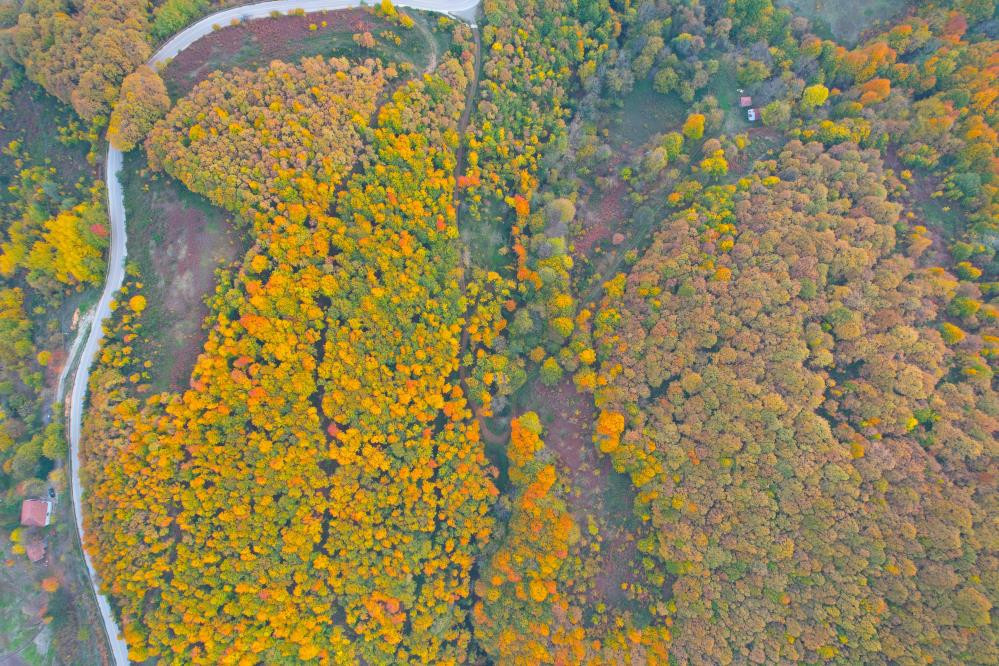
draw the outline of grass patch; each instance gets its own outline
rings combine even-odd
[[[917,212],[916,220],[920,221],[928,227],[939,231],[946,239],[951,240],[961,238],[965,231],[965,219],[958,203],[943,199],[938,199],[922,196],[916,196],[914,200],[913,205]]]
[[[509,424],[507,419],[495,418],[483,418],[483,425],[489,429],[491,433],[505,436],[502,442],[498,441],[494,442],[484,438],[484,453],[491,464],[497,468],[498,475],[494,482],[499,491],[504,494],[509,493],[511,486],[509,475],[509,463],[507,440],[509,433]]]
[[[508,248],[513,244],[505,225],[495,223],[496,220],[505,220],[506,210],[499,210],[499,206],[493,206],[493,209],[482,215],[476,220],[468,215],[461,215],[459,227],[463,248],[467,250],[473,264],[481,268],[506,274],[514,263]]]
[[[127,154],[120,177],[124,191],[129,251],[128,261],[136,267],[148,305],[142,316],[144,337],[136,346],[136,357],[153,362],[150,371],[152,390],[159,391],[186,386],[190,371],[205,339],[202,321],[208,313],[202,299],[214,289],[217,269],[225,266],[243,255],[246,249],[245,236],[235,229],[227,213],[209,203],[207,199],[189,191],[180,182],[165,174],[150,174],[142,150]]]
[[[686,118],[689,106],[675,94],[663,95],[653,89],[651,81],[643,80],[635,83],[633,90],[621,99],[622,108],[610,115],[609,136],[611,146],[617,148],[627,144],[636,145],[644,144],[655,134],[679,129]]]
[[[417,30],[423,30],[425,34],[429,33],[434,43],[430,48],[436,48],[437,54],[444,54],[452,47],[453,41],[452,29],[457,23],[452,19],[446,19],[446,25],[441,23],[442,15],[419,10],[406,9],[405,13],[411,17],[417,25]]]
[[[699,93],[701,97],[709,95],[714,96],[718,103],[719,108],[725,112],[724,121],[721,133],[731,137],[745,132],[753,127],[758,127],[760,122],[752,123],[747,120],[746,110],[739,106],[740,90],[735,64],[731,58],[720,58],[718,71],[711,78],[706,88]]]
[[[38,664],[43,663],[37,654],[29,654],[34,636],[38,633],[41,627],[36,623],[29,623],[24,615],[16,604],[0,605],[0,659],[17,655],[30,664]],[[0,587],[4,594],[5,599],[14,598],[6,596],[14,593],[4,585]],[[12,659],[9,663],[18,663]]]
[[[11,109],[0,112],[0,148],[7,149],[11,142],[17,141],[20,145],[19,151],[0,153],[0,202],[10,201],[12,196],[8,189],[21,168],[33,166],[50,166],[56,169],[62,192],[66,195],[86,199],[86,193],[96,174],[96,169],[87,162],[89,144],[81,142],[66,143],[59,140],[58,128],[67,127],[76,120],[72,109],[46,93],[41,87],[21,77],[20,82],[11,96]],[[18,159],[23,164],[18,167]]]

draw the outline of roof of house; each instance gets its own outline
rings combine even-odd
[[[34,526],[43,527],[49,524],[51,512],[51,504],[48,500],[32,499],[23,500],[21,512],[21,524],[27,526]]]
[[[44,543],[40,541],[31,541],[25,547],[25,551],[29,560],[33,562],[41,561],[44,558],[46,549]]]
[[[740,106],[744,108],[752,105],[752,98],[749,96],[742,96],[740,99]]]

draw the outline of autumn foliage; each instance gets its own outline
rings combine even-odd
[[[80,288],[97,284],[100,280],[104,269],[103,249],[107,246],[106,215],[103,186],[97,184],[89,193],[90,198],[69,208],[59,209],[60,201],[54,201],[49,194],[55,190],[55,170],[50,168],[34,167],[20,172],[17,182],[11,189],[20,196],[18,217],[11,219],[6,230],[6,240],[0,243],[0,275],[9,278],[23,273],[27,283],[43,291],[54,292],[67,288]]]
[[[713,190],[669,221],[625,280],[620,299],[607,297],[595,329],[603,355],[596,441],[641,492],[635,510],[654,530],[639,546],[663,570],[675,573],[672,659],[770,662],[826,659],[870,663],[886,659],[948,661],[968,652],[982,656],[994,652],[993,632],[984,615],[984,581],[995,574],[983,540],[994,497],[967,483],[979,470],[991,466],[994,395],[986,378],[961,381],[948,368],[958,360],[930,323],[940,316],[955,282],[945,274],[921,269],[896,232],[902,207],[886,198],[891,179],[874,152],[791,142],[772,167],[762,164],[753,179]],[[734,235],[731,251],[718,252],[717,238]],[[731,274],[726,282],[712,278],[723,267]]]
[[[143,65],[124,79],[119,97],[115,101],[108,128],[108,140],[116,149],[127,152],[141,142],[159,119],[166,114],[170,107],[170,100],[164,83],[159,75],[150,67]]]
[[[541,427],[536,414],[528,413],[512,421],[509,447],[510,477],[515,489],[512,498],[512,512],[498,549],[486,564],[476,585],[477,600],[474,611],[476,637],[483,649],[495,660],[505,663],[580,663],[587,652],[579,617],[569,618],[565,587],[573,582],[566,579],[570,546],[580,539],[579,530],[555,489],[556,471],[553,462],[542,454]]]
[[[483,565],[475,589],[477,598],[472,615],[477,643],[496,664],[619,664],[633,657],[647,663],[666,663],[671,633],[660,622],[639,626],[626,614],[614,614],[604,622],[594,615],[586,602],[589,576],[582,563],[589,557],[583,550],[580,528],[569,510],[564,496],[572,490],[557,473],[558,460],[547,450],[541,438],[542,427],[537,413],[528,412],[512,420],[507,454],[510,462],[510,516]]]
[[[490,537],[492,520],[487,513],[494,495],[476,426],[457,381],[460,316],[453,203],[455,130],[467,82],[460,63],[448,58],[434,76],[404,84],[379,111],[370,136],[370,158],[334,197],[331,187],[351,166],[328,158],[255,204],[250,221],[256,242],[241,271],[219,287],[213,300],[214,325],[186,392],[180,395],[157,395],[142,403],[117,390],[95,399],[98,416],[87,435],[87,469],[93,491],[88,511],[97,563],[121,607],[126,635],[135,658],[157,657],[183,663],[253,660],[459,662],[469,650],[470,575],[477,551]],[[109,343],[109,365],[128,373],[127,332]],[[353,103],[373,103],[373,97],[339,98],[334,117],[358,115]],[[92,391],[121,384],[105,374],[95,374]],[[330,73],[329,86],[351,77]]]
[[[422,74],[368,56],[401,43],[359,21],[342,47],[364,59],[315,57],[211,74],[171,108],[160,74],[142,65],[154,44],[220,3],[209,0],[0,0],[0,65],[36,81],[91,124],[59,130],[59,140],[91,140],[94,167],[103,131],[117,149],[145,148],[150,164],[234,215],[248,239],[243,259],[222,271],[207,301],[206,340],[184,391],[152,393],[150,362],[135,353],[154,342],[157,309],[134,264],[117,299],[89,389],[82,467],[88,548],[117,613],[133,661],[168,664],[565,664],[997,664],[996,452],[999,334],[997,50],[994,0],[922,3],[847,48],[776,1],[484,0],[478,30],[396,8],[387,0],[369,11],[449,44]],[[25,488],[66,454],[60,424],[41,418],[60,356],[35,325],[72,295],[101,283],[108,232],[102,184],[62,183],[60,168],[29,159],[15,140],[0,148],[15,166],[0,196],[0,481]],[[17,108],[16,89],[0,76],[0,107]],[[751,124],[738,100],[745,93],[760,112]]]
[[[306,176],[327,187],[342,175],[342,165],[353,161],[361,147],[361,134],[374,110],[377,97],[395,70],[383,68],[376,60],[354,65],[343,59],[315,58],[307,58],[296,66],[277,61],[258,71],[217,72],[201,83],[160,122],[147,140],[151,164],[161,167],[196,192],[208,197],[213,203],[244,215],[262,206],[272,212],[278,202],[296,198],[296,180]]]
[[[117,96],[119,86],[124,78],[147,60],[152,51],[148,37],[148,0],[85,0],[78,2],[63,0],[40,0],[25,4],[14,26],[0,31],[0,41],[15,60],[23,64],[29,76],[57,98],[71,105],[78,114],[88,120],[100,115],[106,115]]]

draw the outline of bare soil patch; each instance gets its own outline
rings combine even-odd
[[[619,606],[629,602],[623,583],[629,585],[636,580],[633,569],[637,562],[636,540],[639,530],[632,512],[634,493],[630,479],[614,470],[609,458],[598,453],[592,442],[592,430],[595,418],[595,410],[591,398],[577,393],[571,378],[548,388],[536,381],[529,392],[545,425],[544,439],[546,447],[558,457],[560,477],[567,480],[571,488],[567,501],[571,514],[585,534],[591,519],[595,522],[600,540],[599,567],[594,580],[594,601],[602,601],[610,606]]]
[[[606,192],[594,191],[581,211],[580,218],[582,228],[572,244],[577,258],[591,257],[595,247],[610,240],[614,230],[625,218],[626,203],[624,199],[628,191],[626,182],[618,181]]]
[[[167,283],[169,288],[164,295],[163,309],[174,316],[169,337],[161,342],[176,350],[169,378],[170,387],[186,386],[194,361],[202,349],[207,334],[200,325],[209,312],[202,299],[212,292],[216,283],[215,270],[235,260],[241,253],[238,235],[226,224],[222,226],[211,224],[205,212],[180,202],[171,202],[161,209],[167,233],[153,256],[153,263],[158,281]]]
[[[164,78],[172,95],[181,96],[214,71],[236,67],[253,68],[265,65],[272,60],[287,60],[294,55],[301,56],[294,46],[314,32],[318,35],[341,31],[362,32],[370,30],[373,24],[368,13],[358,8],[334,12],[301,16],[287,16],[249,21],[231,26],[226,26],[199,40],[176,56],[166,68]],[[311,23],[317,26],[315,31],[308,30]],[[327,27],[318,28],[324,20]]]

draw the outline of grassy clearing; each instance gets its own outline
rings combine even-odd
[[[949,240],[960,238],[965,231],[965,220],[960,208],[959,204],[943,199],[937,199],[927,196],[923,196],[918,189],[914,188],[909,190],[913,193],[913,204],[916,214],[916,219],[921,221],[927,227],[938,230]]]
[[[61,182],[68,188],[80,183],[87,188],[96,172],[87,162],[88,144],[79,142],[67,143],[60,141],[59,128],[67,127],[75,121],[75,116],[70,108],[44,92],[41,87],[24,78],[11,97],[12,109],[0,113],[0,148],[7,148],[12,140],[21,144],[19,155],[26,165],[37,165],[52,166],[58,170]],[[7,186],[17,172],[16,157],[9,154],[0,154],[0,197],[7,196]]]
[[[461,215],[459,229],[463,246],[468,252],[474,265],[484,269],[504,273],[512,266],[513,260],[509,250],[512,243],[508,230],[493,222],[506,216],[506,211],[497,207],[480,217],[478,222],[467,215]]]
[[[748,121],[745,109],[739,107],[740,88],[734,63],[730,58],[722,58],[717,72],[710,80],[707,87],[700,95],[704,96],[709,95],[714,96],[718,103],[719,108],[725,112],[723,127],[721,133],[732,137],[745,132],[755,126],[759,126],[759,123],[752,123]]]
[[[653,135],[679,129],[686,118],[688,105],[675,94],[663,95],[653,89],[651,81],[643,80],[635,83],[633,90],[621,99],[623,107],[610,115],[609,129],[611,146],[617,148],[641,145],[650,139]]]
[[[417,29],[422,29],[430,33],[431,37],[434,41],[434,46],[438,54],[445,54],[451,47],[453,42],[451,30],[443,25],[454,23],[452,19],[448,19],[443,23],[441,22],[442,16],[438,14],[416,10],[408,9],[404,12],[411,17],[417,24]]]
[[[148,304],[143,316],[144,340],[136,346],[137,357],[152,361],[150,371],[152,390],[159,391],[186,386],[191,368],[206,336],[201,324],[207,312],[202,299],[214,289],[216,269],[223,267],[245,254],[245,237],[234,228],[227,213],[213,206],[204,198],[189,191],[178,181],[164,174],[153,175],[148,172],[145,157],[140,151],[133,151],[126,158],[121,177],[125,198],[129,244],[129,261],[136,267]]]
[[[43,625],[26,617],[14,603],[9,605],[0,605],[0,652],[0,663],[5,663],[17,664],[16,657],[31,665],[51,663],[51,659],[46,660],[41,657],[34,648],[33,639],[40,631]],[[8,585],[0,585],[5,598],[13,592]]]
[[[904,13],[910,4],[908,0],[777,0],[780,4],[790,9],[796,14],[807,18],[812,22],[814,31],[821,37],[833,38],[839,42],[849,46],[855,45],[864,33],[886,23]]]

